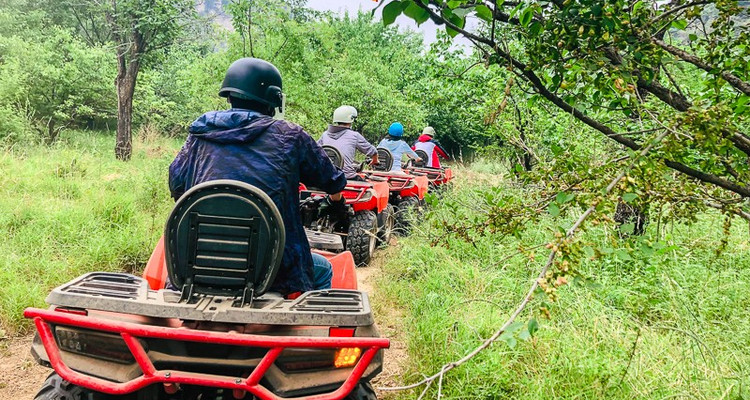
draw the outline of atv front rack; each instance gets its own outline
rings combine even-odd
[[[294,300],[288,300],[276,293],[267,293],[253,300],[251,304],[239,304],[240,300],[231,297],[204,295],[196,296],[189,301],[180,301],[180,292],[167,290],[154,291],[149,289],[147,281],[139,277],[122,273],[95,272],[84,275],[55,289],[47,296],[46,303],[57,306],[88,310],[96,310],[160,318],[174,318],[185,320],[229,323],[279,325],[342,326],[369,326],[374,322],[367,294],[359,291],[352,290],[332,289],[306,292]]]
[[[76,385],[107,394],[118,395],[132,393],[153,384],[173,385],[177,384],[203,386],[228,389],[242,397],[242,392],[247,392],[263,400],[339,400],[348,395],[357,384],[378,351],[389,347],[389,339],[365,337],[317,337],[275,336],[199,330],[140,324],[57,311],[31,308],[24,311],[24,317],[33,319],[52,367],[64,379]],[[362,349],[362,354],[341,386],[329,393],[290,398],[277,395],[261,385],[261,380],[285,348],[353,348]],[[142,339],[150,338],[265,348],[269,349],[248,377],[227,376],[174,370],[157,370],[142,343]],[[53,331],[53,326],[72,327],[120,335],[141,371],[143,375],[126,382],[114,382],[78,372],[68,367],[64,361]]]

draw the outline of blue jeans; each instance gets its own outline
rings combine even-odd
[[[313,266],[313,290],[331,289],[332,274],[332,264],[323,256],[312,252]]]

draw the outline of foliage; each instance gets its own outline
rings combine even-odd
[[[743,6],[734,1],[700,2],[673,2],[609,0],[604,2],[592,0],[499,2],[452,1],[443,3],[405,0],[387,2],[384,14],[405,14],[419,22],[427,17],[445,24],[448,34],[462,33],[477,45],[475,55],[482,63],[500,66],[513,76],[506,79],[511,89],[495,102],[501,106],[514,95],[524,100],[541,98],[591,128],[583,137],[596,130],[618,147],[620,155],[639,149],[665,129],[669,134],[650,156],[642,171],[649,181],[634,183],[650,195],[645,202],[672,197],[677,192],[696,209],[711,204],[731,213],[745,215],[737,210],[742,198],[750,196],[747,183],[750,179],[750,139],[744,132],[747,127],[747,99],[750,94],[747,66],[750,59],[747,45],[748,35]],[[463,29],[467,16],[474,16],[485,23],[477,33]],[[672,32],[688,30],[689,46],[672,37]],[[600,186],[582,184],[578,189],[594,193]],[[702,14],[715,11],[716,18],[703,20]],[[493,76],[483,79],[492,86]]]
[[[14,148],[0,154],[0,211],[0,286],[0,328],[12,333],[22,333],[31,326],[22,317],[23,308],[30,306],[44,306],[44,299],[50,289],[81,274],[95,270],[140,273],[163,229],[163,222],[172,205],[167,186],[167,167],[181,144],[177,141],[152,138],[150,142],[136,142],[132,163],[123,164],[111,157],[112,135],[66,130],[53,147],[40,144]]]
[[[581,274],[552,282],[552,286],[569,285],[565,291],[539,292],[508,335],[468,363],[447,373],[442,381],[442,398],[480,399],[599,398],[623,399],[679,397],[688,393],[697,398],[745,398],[748,381],[746,374],[750,361],[743,350],[750,335],[750,325],[741,311],[749,305],[744,289],[749,282],[747,226],[733,226],[728,233],[726,251],[718,258],[714,251],[725,237],[723,224],[716,211],[697,214],[695,224],[651,224],[645,236],[621,240],[617,226],[605,221],[590,229],[575,242],[582,254],[574,268]],[[472,237],[472,242],[448,236],[446,226],[484,220],[499,201],[516,205],[547,196],[542,188],[516,186],[512,178],[497,178],[497,166],[485,161],[456,171],[456,188],[434,204],[431,213],[411,237],[399,242],[398,247],[389,254],[377,288],[387,307],[401,309],[402,320],[390,322],[404,331],[396,339],[405,343],[409,358],[401,383],[417,382],[425,374],[437,373],[443,364],[460,359],[495,331],[523,296],[547,252],[543,245],[573,218],[555,218],[545,209],[535,221],[525,223],[516,236],[500,230]],[[398,394],[396,398],[416,398],[423,388]],[[577,200],[562,196],[552,199],[566,207]],[[437,384],[432,385],[425,399],[437,396]],[[438,239],[442,245],[432,248],[429,243]]]

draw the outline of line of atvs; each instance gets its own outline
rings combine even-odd
[[[393,157],[387,149],[378,148],[378,164],[374,165],[368,170],[363,169],[369,162],[362,163],[359,173],[360,180],[350,180],[342,193],[346,201],[346,207],[336,212],[328,212],[323,205],[326,197],[326,193],[301,185],[300,190],[300,206],[303,223],[307,229],[308,239],[312,248],[336,252],[347,250],[353,254],[355,265],[360,266],[367,265],[378,245],[387,245],[393,235],[407,235],[412,226],[419,218],[425,206],[425,197],[428,191],[441,192],[450,184],[454,176],[450,167],[436,168],[428,167],[410,160],[401,171],[391,171]],[[343,166],[343,158],[336,148],[329,146],[322,146],[334,165]],[[421,160],[427,160],[427,154],[422,151]]]
[[[370,381],[382,370],[383,350],[389,347],[389,340],[378,335],[367,294],[358,290],[355,265],[367,264],[378,242],[387,243],[394,232],[407,232],[413,215],[423,206],[426,191],[443,187],[452,180],[452,170],[409,166],[402,172],[390,172],[389,156],[381,150],[379,167],[362,173],[364,182],[350,182],[343,194],[347,201],[342,213],[325,213],[322,206],[326,194],[302,187],[300,204],[312,242],[333,266],[332,289],[310,291],[294,297],[268,291],[279,267],[285,239],[284,223],[273,201],[258,188],[241,182],[226,180],[209,181],[192,187],[177,202],[166,223],[164,236],[155,249],[141,277],[124,273],[90,272],[54,289],[47,298],[48,308],[26,308],[24,315],[34,321],[37,331],[31,350],[37,362],[53,370],[34,399],[41,400],[228,400],[232,399],[373,400],[377,398]]]

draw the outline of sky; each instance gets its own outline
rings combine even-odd
[[[334,11],[343,14],[347,11],[354,15],[358,10],[369,11],[377,7],[378,3],[372,0],[308,0],[308,7],[322,11]],[[418,27],[414,21],[402,15],[397,18],[396,23],[401,29],[409,29],[422,32],[426,43],[430,43],[435,41],[437,31],[445,28],[439,27],[429,20]],[[376,18],[380,19],[382,7],[376,11]],[[464,39],[459,42],[467,45],[470,43]]]

